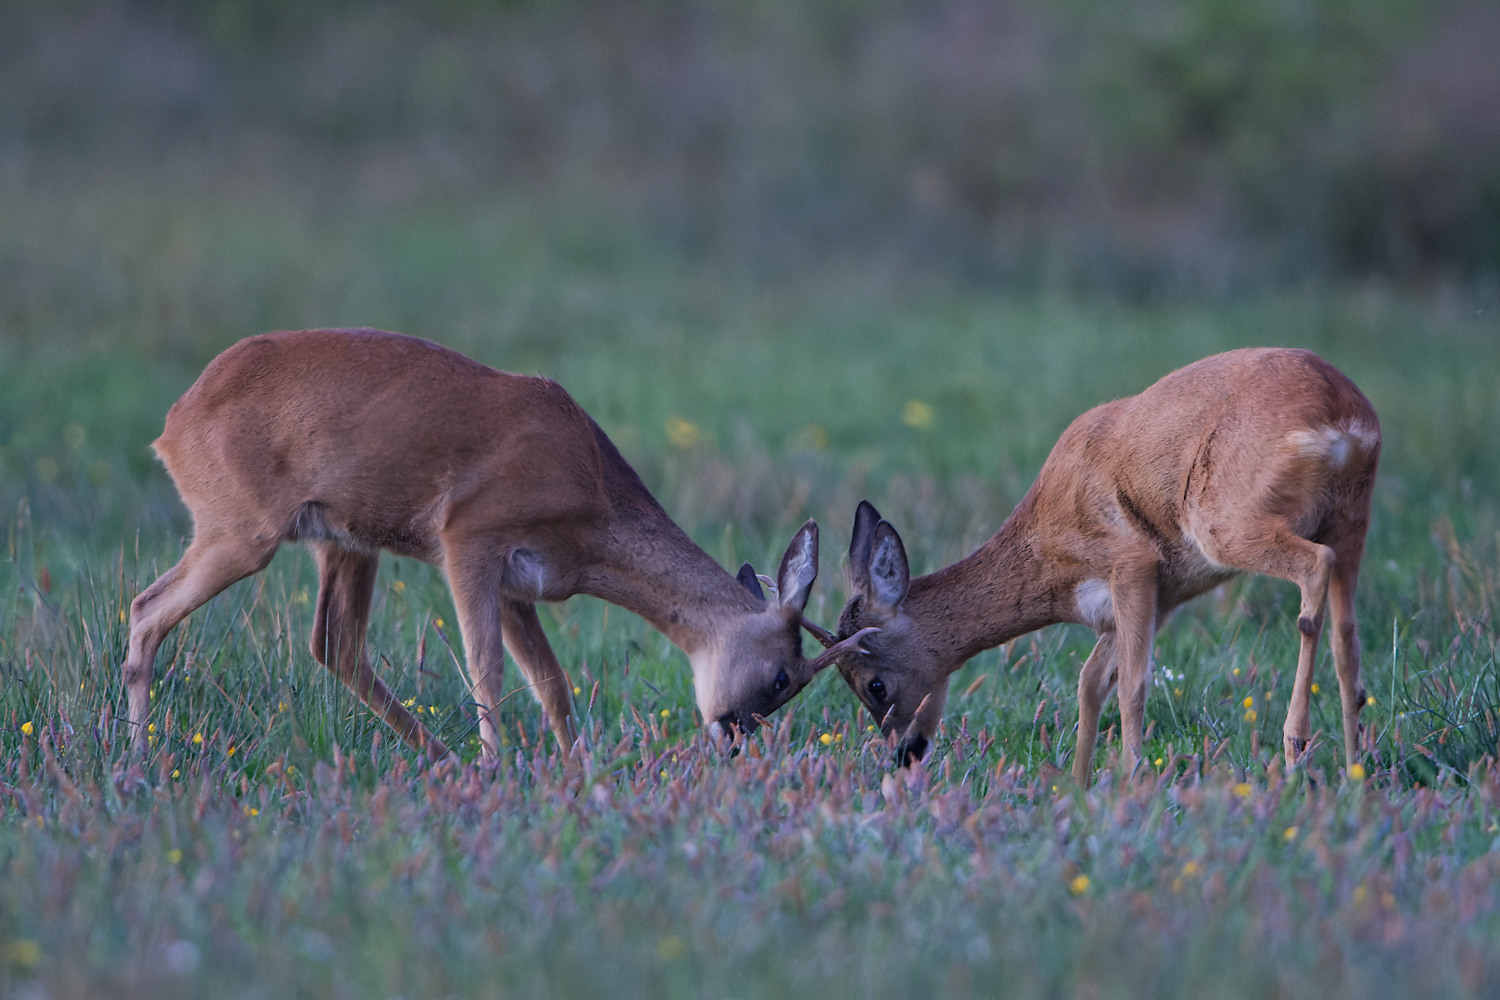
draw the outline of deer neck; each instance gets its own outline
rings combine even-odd
[[[1034,515],[1034,498],[1030,493],[994,536],[966,558],[928,575],[913,579],[904,608],[925,636],[928,647],[956,668],[978,653],[1045,626],[1072,619],[1073,583],[1064,578],[1067,572],[1045,558]]]
[[[657,508],[658,516],[615,517],[609,527],[597,561],[585,578],[583,591],[618,605],[641,616],[691,658],[722,632],[727,619],[757,612],[762,604]]]

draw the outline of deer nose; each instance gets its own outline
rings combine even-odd
[[[920,734],[911,734],[900,740],[896,747],[894,763],[897,768],[906,767],[922,759],[928,748],[929,744],[927,738]]]

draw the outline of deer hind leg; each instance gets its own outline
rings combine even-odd
[[[156,655],[163,640],[185,617],[234,583],[266,567],[274,553],[279,540],[258,544],[246,541],[250,532],[195,537],[179,561],[138,596],[131,603],[127,654],[122,669],[122,680],[127,693],[128,721],[134,730],[134,742],[138,750],[146,749],[150,691]]]
[[[1078,688],[1079,716],[1076,747],[1072,770],[1075,782],[1085,787],[1089,784],[1092,772],[1092,760],[1098,734],[1098,722],[1101,708],[1116,680],[1115,634],[1112,630],[1100,634],[1098,641],[1081,669]]]
[[[577,733],[572,717],[571,682],[552,650],[538,618],[534,604],[503,597],[498,601],[504,644],[529,682],[533,693],[543,707],[565,757],[570,755]]]
[[[1143,745],[1144,709],[1147,693],[1152,642],[1155,633],[1157,610],[1157,565],[1153,556],[1118,562],[1111,576],[1111,595],[1115,614],[1117,676],[1123,746],[1122,761],[1128,772],[1133,771],[1140,759]]]
[[[1361,653],[1355,619],[1355,593],[1363,541],[1357,546],[1347,546],[1341,549],[1330,583],[1331,638],[1334,661],[1339,681],[1346,757],[1346,765],[1352,766],[1359,759],[1359,714],[1366,701],[1366,693],[1360,681]]]
[[[428,731],[396,697],[372,668],[365,644],[379,554],[348,550],[333,542],[313,543],[319,574],[319,589],[310,645],[313,657],[325,666],[409,746],[436,761],[452,755],[448,747]]]
[[[1301,601],[1297,625],[1300,635],[1300,648],[1293,690],[1283,731],[1284,756],[1287,767],[1295,766],[1311,738],[1310,709],[1311,685],[1329,587],[1337,562],[1334,550],[1295,534],[1284,528],[1241,546],[1226,546],[1223,556],[1226,562],[1236,568],[1287,579],[1299,586]]]

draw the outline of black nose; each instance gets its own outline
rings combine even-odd
[[[926,737],[918,733],[904,738],[899,742],[896,748],[894,762],[896,767],[906,767],[922,759],[927,751],[929,743]]]

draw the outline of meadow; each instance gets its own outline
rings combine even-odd
[[[108,114],[64,124],[52,146],[0,146],[0,734],[0,994],[28,997],[810,996],[1236,997],[1487,996],[1500,984],[1500,681],[1494,624],[1500,568],[1500,304],[1492,283],[1321,277],[1214,293],[977,280],[883,254],[790,252],[787,261],[703,248],[641,203],[583,186],[494,184],[430,146],[319,145],[239,109],[223,133],[201,123],[154,153],[113,136]],[[384,557],[369,639],[378,670],[465,759],[430,768],[393,739],[306,650],[316,578],[309,555],[294,547],[185,621],[158,657],[149,754],[129,753],[119,673],[129,601],[180,555],[191,525],[150,448],[167,408],[218,350],[268,328],[380,326],[431,338],[498,367],[554,377],[599,421],[678,523],[727,568],[747,559],[766,573],[806,517],[822,525],[821,573],[807,614],[831,627],[846,595],[843,566],[855,504],[868,497],[901,531],[917,573],[960,558],[998,528],[1071,418],[1207,353],[1261,343],[1311,347],[1352,376],[1380,412],[1385,444],[1358,604],[1367,690],[1362,774],[1345,772],[1328,644],[1320,653],[1311,762],[1287,776],[1277,754],[1297,648],[1295,588],[1278,580],[1238,579],[1186,607],[1158,634],[1144,776],[1117,773],[1111,732],[1093,788],[1069,782],[1078,669],[1092,644],[1086,629],[1056,626],[976,657],[955,678],[943,729],[923,766],[903,772],[836,674],[822,676],[731,758],[701,739],[685,658],[635,616],[586,597],[541,609],[552,644],[571,675],[586,737],[578,768],[567,770],[516,670],[508,671],[502,760],[482,764],[447,587],[430,566]]]

